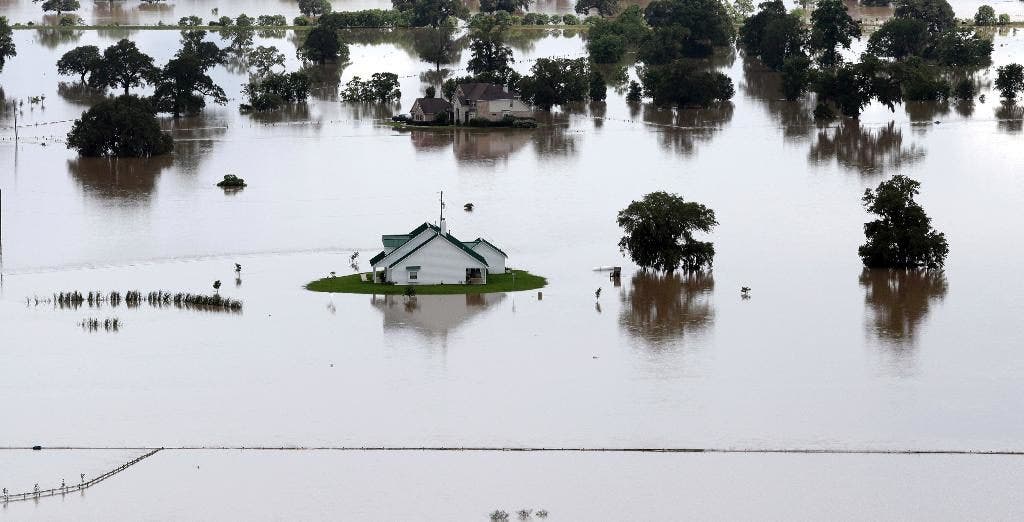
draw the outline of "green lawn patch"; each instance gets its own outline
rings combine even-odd
[[[521,291],[538,289],[547,285],[546,278],[534,275],[522,270],[516,270],[503,274],[489,274],[487,284],[479,285],[450,284],[446,285],[413,285],[417,295],[436,295],[473,294]],[[312,291],[338,293],[393,295],[403,295],[407,286],[365,282],[361,280],[361,273],[346,276],[320,279],[307,284],[305,288]]]

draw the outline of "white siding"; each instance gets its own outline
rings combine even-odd
[[[390,269],[390,280],[400,285],[411,284],[461,284],[465,283],[466,268],[477,268],[486,269],[487,267],[464,251],[443,238],[437,237]],[[417,279],[412,281],[408,279],[408,266],[420,266]]]
[[[487,260],[489,273],[496,274],[504,273],[506,268],[505,263],[506,259],[504,255],[486,243],[480,242],[472,249],[477,253],[484,257]]]

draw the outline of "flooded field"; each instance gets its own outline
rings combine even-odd
[[[95,99],[56,73],[55,60],[77,44],[106,46],[126,36],[163,64],[179,45],[177,31],[14,32],[19,53],[0,76],[6,99],[46,98],[22,108],[19,147],[13,146],[12,113],[0,115],[3,283],[0,287],[0,396],[4,400],[3,445],[153,446],[226,445],[640,447],[1024,450],[1024,351],[1020,225],[1024,197],[1022,120],[990,91],[994,68],[978,74],[987,102],[871,107],[857,120],[816,127],[808,103],[780,101],[777,77],[735,52],[714,62],[737,84],[733,103],[715,109],[671,111],[626,105],[623,91],[610,89],[607,103],[556,110],[536,132],[398,132],[382,124],[390,115],[407,111],[436,68],[418,57],[416,31],[350,33],[351,65],[321,69],[308,106],[271,117],[238,114],[245,69],[237,63],[211,72],[232,100],[197,117],[161,121],[177,140],[174,155],[154,160],[80,160],[61,143],[73,120]],[[843,468],[820,494],[855,509],[873,508],[862,500],[882,495],[897,514],[941,498],[908,485],[919,479],[1011,476],[1016,460],[842,456],[836,457],[586,456],[466,456],[439,465],[428,456],[405,461],[415,472],[400,489],[412,491],[439,466],[454,466],[481,517],[494,508],[546,507],[572,521],[635,509],[638,519],[672,519],[671,503],[614,506],[585,503],[578,492],[531,490],[533,464],[567,485],[589,473],[653,497],[639,477],[668,477],[682,490],[717,472],[719,486],[741,477],[753,487],[773,482],[765,474]],[[413,307],[401,297],[316,294],[301,286],[332,271],[347,275],[352,252],[365,261],[379,250],[380,234],[406,231],[436,218],[438,192],[444,189],[453,234],[491,239],[509,254],[509,264],[549,278],[541,300],[536,292],[470,296],[420,296]],[[712,207],[717,215],[715,271],[700,278],[641,274],[617,250],[616,211],[654,189],[674,192]],[[400,477],[399,456],[283,456],[160,453],[131,480],[112,481],[86,493],[87,502],[10,507],[46,519],[112,511],[125,494],[189,519],[148,489],[158,473],[181,479],[197,465],[221,475],[189,475],[169,497],[235,477],[264,482],[258,470],[338,468],[382,466]],[[855,250],[863,241],[862,191],[897,172],[922,181],[921,202],[951,245],[945,271],[924,277],[864,271]],[[60,308],[44,301],[55,292],[132,290],[210,293],[213,280],[224,281],[219,293],[245,302],[241,313],[109,305]],[[401,76],[403,99],[395,108],[339,103],[336,89],[353,77],[383,71]],[[572,31],[520,31],[511,42],[521,72],[537,57],[584,55],[584,40]],[[457,518],[439,498],[424,498],[396,507],[337,505],[366,519]],[[1011,30],[995,35],[995,65],[1024,61],[1024,36]],[[365,472],[307,486],[318,501],[367,477]],[[281,38],[258,37],[256,44],[281,47],[294,71],[296,37],[290,33]],[[246,178],[245,190],[229,195],[213,185],[229,172]],[[88,317],[120,319],[118,332],[82,331]],[[979,488],[962,491],[964,502],[1013,494]],[[512,478],[476,484],[482,470],[507,467]],[[907,472],[909,479],[891,490],[868,478]],[[619,285],[591,267],[624,265]],[[715,459],[748,459],[726,477]],[[993,503],[989,514],[1002,519],[1021,507]],[[5,459],[26,470],[30,461],[0,452],[0,479]],[[608,461],[624,466],[628,478],[608,476]],[[751,517],[750,504],[736,504],[734,518]],[[373,481],[349,499],[376,495]],[[608,487],[603,481],[585,492],[599,498]],[[294,6],[273,2],[268,13]]]

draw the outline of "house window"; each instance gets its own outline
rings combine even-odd
[[[411,280],[417,280],[418,276],[418,272],[416,271],[410,271],[408,274],[408,279]]]

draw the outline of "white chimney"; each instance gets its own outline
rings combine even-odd
[[[447,234],[447,229],[446,220],[441,218],[440,223],[440,232],[443,236]]]

